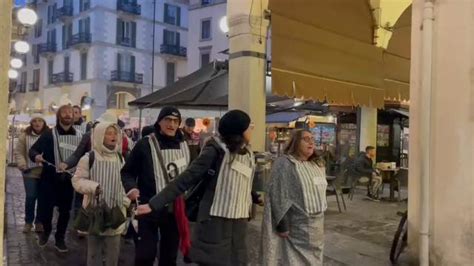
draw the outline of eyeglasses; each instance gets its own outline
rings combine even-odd
[[[315,141],[314,137],[308,136],[306,136],[302,138],[303,140],[304,141],[309,144],[311,144],[315,143]]]

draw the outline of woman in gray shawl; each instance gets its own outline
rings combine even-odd
[[[273,165],[265,205],[262,234],[262,264],[271,266],[280,265],[322,265],[323,257],[324,225],[324,212],[327,208],[326,195],[327,182],[325,176],[324,164],[319,162],[315,152],[314,138],[310,131],[304,130],[297,130],[293,133],[284,155],[276,160]]]

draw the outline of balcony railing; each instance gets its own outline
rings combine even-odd
[[[26,91],[26,84],[20,84],[22,83],[16,85],[18,86],[16,88],[17,92],[21,93],[25,93]]]
[[[72,36],[68,43],[68,47],[72,47],[81,44],[90,44],[91,42],[91,34],[89,33],[79,33]]]
[[[129,3],[123,0],[119,0],[118,2],[117,0],[117,10],[136,15],[141,15],[141,5],[140,5],[133,3]]]
[[[56,18],[61,19],[69,18],[73,16],[73,6],[64,6],[60,8],[58,8],[57,7],[56,12],[55,14]]]
[[[38,53],[41,54],[55,53],[57,51],[56,47],[56,43],[43,43],[38,45]]]
[[[122,46],[131,47],[133,46],[132,39],[127,37],[123,37],[118,39],[118,43],[117,44]]]
[[[118,81],[134,83],[141,84],[143,83],[143,74],[135,73],[134,72],[120,71],[119,71],[116,70],[111,72],[111,80],[114,81]]]
[[[66,83],[70,83],[73,82],[73,73],[71,72],[60,72],[62,73],[53,74],[51,79],[51,83],[54,84]]]
[[[188,48],[175,45],[163,44],[160,47],[160,53],[164,54],[168,54],[177,56],[182,57],[186,57],[187,55],[187,49]]]
[[[29,91],[39,91],[39,83],[29,83]]]

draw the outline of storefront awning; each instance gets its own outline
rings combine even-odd
[[[281,0],[269,0],[272,17],[272,93],[282,96],[294,97],[347,105],[360,105],[380,108],[384,108],[384,96],[383,49],[373,46],[373,22],[371,12],[366,0],[350,0],[328,1],[300,0],[293,1]]]
[[[297,120],[297,119],[306,115],[306,112],[280,112],[276,113],[270,114],[266,116],[266,123],[288,123]]]
[[[177,107],[194,109],[205,108],[213,108],[226,109],[228,106],[228,79],[227,62],[218,62],[216,61],[181,79],[173,84],[151,94],[138,99],[129,103],[129,105],[145,108],[156,108],[168,105],[172,105]],[[288,99],[288,98],[271,95],[269,91],[266,99],[269,109],[272,108],[271,104],[280,102]]]
[[[384,65],[385,98],[388,100],[402,101],[403,100],[408,101],[410,98],[409,82],[410,84],[410,63],[411,53],[410,55],[411,47],[411,21],[412,9],[410,5],[402,14],[394,25],[392,32],[392,36],[383,57]]]
[[[225,82],[221,79],[223,75],[227,73],[227,63],[216,61],[207,65],[170,85],[163,88],[155,92],[137,99],[128,104],[132,106],[138,106],[144,108],[150,108],[167,104],[192,101],[201,95],[202,90],[212,82],[214,82],[216,89],[221,87],[217,85],[221,85]],[[227,94],[227,84],[225,90],[215,91],[212,98],[213,99],[219,98]],[[212,102],[217,105],[222,104],[219,102]],[[172,97],[173,101],[169,101]],[[227,78],[225,80],[226,83]]]
[[[409,111],[405,110],[397,109],[390,109],[390,111],[401,115],[406,117],[409,118]]]

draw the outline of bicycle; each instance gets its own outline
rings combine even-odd
[[[404,212],[399,212],[398,215],[402,216],[401,220],[400,220],[398,228],[394,236],[390,253],[390,261],[394,264],[397,262],[399,257],[404,250],[407,246],[408,232],[408,221],[407,216],[408,212],[406,211]]]

